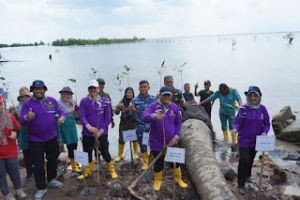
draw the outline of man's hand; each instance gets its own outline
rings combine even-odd
[[[59,117],[57,122],[59,126],[60,125],[64,123],[64,117]]]
[[[171,147],[176,146],[178,143],[178,137],[176,136],[169,142],[168,146]]]
[[[96,140],[97,139],[102,135],[102,132],[99,130],[97,130],[94,136],[95,136]]]
[[[17,135],[17,133],[16,132],[12,132],[10,136],[8,136],[9,139],[14,140],[16,139]]]
[[[155,113],[153,119],[156,120],[160,120],[164,119],[165,116],[164,113],[160,112],[156,112],[158,113]]]
[[[236,129],[232,129],[234,130],[231,130],[231,134],[237,134],[237,130]]]
[[[98,129],[94,127],[89,124],[85,127],[89,130],[88,131],[94,134],[96,134],[99,130]]]
[[[33,112],[31,106],[26,116],[26,118],[29,122],[30,121],[35,118],[35,113]]]
[[[198,81],[195,86],[195,90],[197,90],[199,86],[198,83]]]

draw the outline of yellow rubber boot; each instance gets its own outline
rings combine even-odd
[[[229,134],[227,130],[225,131],[223,131],[223,135],[225,140],[228,140],[229,136]]]
[[[74,159],[70,159],[70,163],[72,170],[72,172],[80,173],[81,171],[78,166]]]
[[[237,142],[237,134],[233,134],[231,135],[232,137],[232,144],[236,144]]]
[[[143,152],[142,154],[141,152],[141,155],[143,162],[142,170],[146,170],[148,168],[149,162],[149,156],[147,152]]]
[[[116,179],[118,176],[115,170],[115,168],[111,160],[107,165],[108,172],[112,178],[112,179]]]
[[[159,191],[161,187],[163,175],[162,176],[162,171],[158,172],[155,172],[154,175],[154,180],[153,187],[154,191]]]
[[[77,177],[78,180],[83,180],[91,175],[94,167],[94,163],[92,160],[88,165],[84,167],[84,174]]]
[[[139,145],[138,142],[133,142],[134,158],[134,159],[138,159],[139,158],[139,154],[138,149]]]
[[[182,179],[181,168],[179,167],[175,169],[175,183],[179,185],[180,187],[184,189],[188,187],[188,186]]]
[[[124,145],[125,146],[124,144],[119,144],[118,147],[118,154],[115,160],[115,162],[118,162],[122,160],[123,158]]]

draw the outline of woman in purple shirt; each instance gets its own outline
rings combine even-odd
[[[238,180],[239,192],[242,196],[246,194],[245,185],[246,180],[249,180],[251,176],[251,171],[253,163],[256,153],[255,149],[256,139],[256,135],[266,135],[270,128],[270,124],[269,115],[267,111],[265,106],[261,104],[261,98],[262,94],[259,88],[255,86],[250,86],[248,90],[245,94],[247,97],[247,102],[244,106],[240,107],[238,114],[234,122],[234,128],[231,133],[235,134],[238,133],[238,143],[240,156],[238,170]]]

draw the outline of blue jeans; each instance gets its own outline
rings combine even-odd
[[[222,131],[227,131],[229,126],[229,130],[232,130],[233,128],[233,124],[235,117],[235,110],[232,109],[232,110],[227,109],[227,110],[220,109],[219,114],[220,119],[221,123],[221,127]]]
[[[18,161],[17,157],[15,158],[10,158],[0,159],[0,186],[2,194],[5,196],[8,194],[9,194],[9,189],[6,177],[7,175],[8,174],[14,186],[14,190],[15,188],[16,190],[21,188],[21,183],[19,170],[18,165]]]
[[[147,145],[143,145],[142,143],[143,137],[143,133],[149,130],[146,126],[147,125],[137,124],[136,129],[137,138],[139,143],[140,148],[140,152],[142,153],[147,152]]]

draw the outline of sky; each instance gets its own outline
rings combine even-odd
[[[56,39],[63,38],[97,38],[101,37],[116,38],[126,38],[135,36],[149,38],[156,38],[218,34],[265,32],[290,31],[300,30],[300,0],[0,0],[0,43],[27,42],[41,41],[50,42]]]

